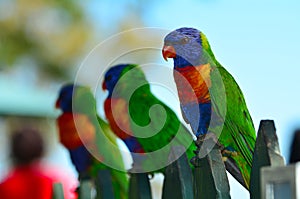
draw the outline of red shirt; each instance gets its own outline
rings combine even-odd
[[[34,165],[19,166],[14,169],[11,173],[0,185],[0,198],[3,199],[52,199],[52,187],[54,183],[52,179],[48,177],[40,170],[38,165],[32,164]]]

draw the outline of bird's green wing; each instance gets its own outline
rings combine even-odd
[[[111,173],[115,196],[117,198],[128,198],[128,178],[126,173],[124,164],[120,149],[117,144],[117,138],[111,130],[108,124],[97,115],[96,106],[96,101],[93,94],[88,87],[79,86],[76,90],[73,97],[73,109],[78,112],[88,115],[96,130],[96,138],[95,142],[97,149],[98,153],[92,155],[96,156],[94,162],[93,166],[91,170],[92,175],[96,176],[99,169],[108,169]]]
[[[212,83],[210,90],[211,97],[213,105],[213,111],[223,119],[224,125],[219,140],[226,148],[232,149],[238,153],[231,156],[235,161],[235,162],[242,173],[244,179],[247,187],[249,185],[251,168],[252,166],[252,159],[255,143],[256,136],[254,126],[251,117],[247,108],[246,103],[241,90],[238,85],[235,81],[233,77],[217,62],[217,66],[213,68],[211,73]],[[226,99],[222,98],[225,97]]]
[[[82,113],[88,115],[96,115],[96,101],[94,96],[89,87],[81,86],[77,86],[74,93],[73,94],[73,101],[72,99],[73,105],[72,103],[73,112]]]
[[[171,146],[181,145],[187,149],[186,154],[190,160],[194,155],[193,151],[197,147],[194,145],[192,136],[187,129],[180,121],[172,110],[162,102],[153,95],[150,90],[149,84],[142,86],[135,91],[131,97],[129,104],[129,113],[132,120],[131,124],[133,132],[138,139],[143,148],[147,152],[151,152],[160,150],[160,157],[155,157],[158,162],[163,162],[167,160],[169,155]],[[151,136],[149,137],[141,138],[141,136]],[[163,148],[166,150],[161,150]]]
[[[245,100],[241,90],[238,85],[235,81],[233,77],[222,67],[217,67],[223,79],[224,84],[226,92],[226,96],[227,110],[225,122],[225,125],[229,127],[232,135],[233,132],[233,137],[237,139],[237,144],[243,153],[247,161],[251,166],[252,162],[252,156],[254,149],[256,137],[255,129],[249,112],[247,108]]]
[[[241,183],[249,188],[250,175],[252,164],[252,159],[256,137],[254,126],[243,95],[241,90],[231,74],[226,71],[216,59],[212,51],[206,36],[202,33],[199,34],[202,40],[202,45],[203,49],[202,56],[205,61],[204,63],[209,63],[211,67],[210,80],[211,78],[211,86],[209,90],[211,98],[213,112],[211,124],[212,128],[211,131],[221,132],[219,139],[220,143],[229,149],[237,152],[237,155],[230,156],[230,158],[234,159],[233,166],[237,166],[241,173],[245,183]],[[241,182],[238,172],[237,176],[233,176]],[[223,123],[225,125],[219,125]]]
[[[127,176],[124,164],[122,155],[119,147],[117,143],[117,139],[106,122],[99,117],[97,117],[100,129],[97,132],[96,137],[96,141],[99,152],[100,151],[104,161],[103,163],[106,164],[107,168],[109,168],[112,176],[112,180],[116,196],[114,197],[119,198],[127,198],[128,194],[128,176]]]

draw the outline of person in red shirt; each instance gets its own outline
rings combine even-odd
[[[39,159],[42,157],[44,150],[44,144],[41,135],[36,131],[32,129],[24,129],[13,133],[11,141],[11,153],[14,166],[13,170],[11,172],[4,180],[0,185],[0,199],[52,199],[52,188],[54,180],[47,176],[42,170],[39,163]]]

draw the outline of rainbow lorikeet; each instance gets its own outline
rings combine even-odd
[[[182,114],[186,122],[190,124],[192,129],[198,140],[208,135],[218,137],[218,143],[222,146],[226,169],[243,185],[249,189],[250,175],[252,164],[252,159],[256,138],[255,129],[241,90],[235,80],[230,74],[216,59],[205,35],[197,29],[191,28],[180,28],[167,35],[164,39],[164,45],[162,51],[164,59],[173,58],[174,62],[174,77],[178,92]]]
[[[129,150],[133,155],[134,167],[137,161],[141,166],[141,170],[148,172],[164,172],[164,167],[173,161],[168,160],[172,146],[183,146],[185,150],[176,157],[178,157],[185,151],[189,159],[194,156],[193,150],[197,149],[193,142],[193,137],[180,121],[171,109],[151,93],[149,84],[142,70],[138,65],[130,64],[121,64],[112,67],[107,71],[102,85],[104,90],[108,89],[108,95],[104,103],[105,114],[110,126],[115,134],[124,141]]]
[[[56,103],[56,107],[61,109],[63,113],[57,118],[57,126],[58,124],[60,142],[67,148],[70,154],[71,160],[79,174],[79,178],[96,177],[99,169],[108,169],[111,173],[114,192],[116,198],[127,198],[128,180],[125,171],[121,153],[117,147],[116,138],[111,131],[107,123],[98,116],[96,112],[96,100],[88,87],[70,84],[66,84],[61,89]],[[109,167],[109,164],[118,169],[118,170]],[[103,162],[110,162],[106,166]]]

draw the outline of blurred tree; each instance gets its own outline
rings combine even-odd
[[[28,60],[38,68],[40,72],[48,77],[57,79],[58,78],[66,77],[70,70],[70,67],[76,63],[79,55],[83,52],[86,42],[91,36],[91,30],[90,25],[85,17],[82,7],[76,1],[68,0],[0,0],[0,70],[9,67],[13,67],[18,63],[22,64],[23,59]]]

